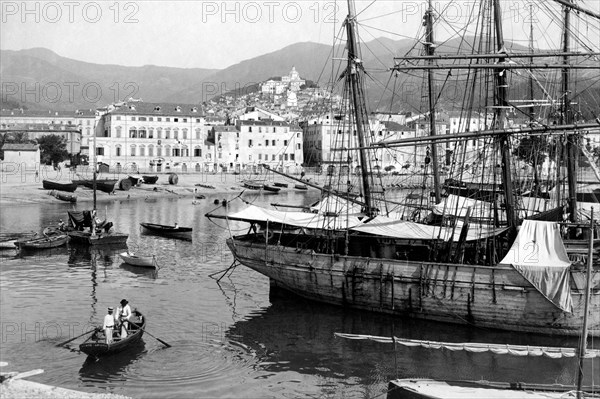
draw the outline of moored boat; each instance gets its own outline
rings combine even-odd
[[[106,221],[97,221],[93,223],[92,218],[95,211],[68,211],[69,223],[69,227],[67,232],[73,243],[79,244],[90,245],[117,244],[125,244],[128,238],[128,234],[116,232],[112,229],[113,223]],[[95,226],[95,234],[90,230]]]
[[[275,193],[280,193],[278,192],[282,189],[281,188],[268,185],[265,184],[263,187],[264,190],[267,191]]]
[[[137,310],[133,310],[131,319],[129,325],[128,335],[124,338],[120,338],[119,332],[115,329],[115,336],[112,343],[108,344],[106,343],[106,339],[103,332],[99,331],[93,333],[89,339],[82,343],[79,347],[80,351],[90,356],[100,357],[117,353],[122,351],[141,340],[146,324],[146,318]]]
[[[49,180],[42,180],[43,188],[49,190],[56,190],[61,191],[72,192],[76,191],[77,187],[77,184],[73,183],[74,182],[68,183],[61,183]]]
[[[284,188],[288,188],[289,185],[286,183],[278,182],[274,182],[273,186],[274,185],[276,187]]]
[[[294,188],[298,190],[308,190],[308,187],[304,184],[295,184]]]
[[[148,256],[143,256],[137,255],[133,253],[127,252],[118,253],[119,255],[125,263],[135,266],[145,267],[156,268],[156,259],[154,255]]]
[[[109,194],[115,191],[115,186],[119,180],[113,179],[107,179],[103,180],[96,180],[96,189]],[[87,180],[82,182],[83,185],[88,188],[93,189],[94,184],[93,180]]]
[[[259,190],[263,188],[264,187],[263,184],[258,183],[250,181],[247,181],[243,183],[244,187],[253,190]]]
[[[183,239],[187,240],[191,240],[193,228],[191,227],[181,227],[177,225],[164,225],[152,223],[148,223],[144,222],[139,224],[145,229],[145,232],[166,237]]]
[[[60,235],[55,235],[30,239],[17,240],[15,244],[19,249],[41,249],[56,248],[65,245],[69,239],[68,234],[58,234]]]

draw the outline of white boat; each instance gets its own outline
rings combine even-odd
[[[144,267],[155,268],[157,267],[156,258],[154,255],[143,256],[137,255],[133,253],[127,252],[118,253],[119,255],[125,263],[135,266]]]

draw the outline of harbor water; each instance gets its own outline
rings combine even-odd
[[[123,248],[106,247],[90,248],[72,246],[23,254],[11,250],[0,252],[0,282],[1,360],[10,363],[10,370],[24,371],[41,368],[46,371],[30,380],[90,392],[110,392],[141,398],[196,398],[200,397],[277,398],[317,397],[346,398],[385,397],[389,379],[420,377],[517,382],[571,384],[575,381],[577,359],[551,359],[544,357],[524,357],[406,347],[368,341],[356,341],[334,337],[336,332],[455,342],[484,342],[560,346],[577,346],[577,339],[492,331],[470,326],[460,326],[398,318],[315,303],[281,292],[272,292],[267,278],[243,266],[236,267],[219,281],[212,275],[229,267],[234,261],[224,242],[229,235],[247,232],[247,223],[232,223],[228,228],[224,220],[209,221],[204,214],[220,206],[213,203],[227,196],[215,194],[202,200],[184,198],[130,201],[126,200],[99,203],[99,216],[106,214],[118,231],[129,233],[128,248],[135,253],[156,255],[159,267],[156,271],[123,264],[118,254]],[[82,337],[63,348],[55,345],[101,324],[108,306],[116,306],[123,297],[147,317],[147,332],[173,345],[168,348],[146,333],[141,343],[120,354],[98,360],[88,358],[77,350]],[[38,231],[67,217],[68,209],[83,210],[85,206],[53,203],[3,207],[0,211],[1,231]],[[173,240],[145,234],[140,231],[139,222],[193,226],[193,241]],[[288,192],[277,195],[260,194],[243,196],[246,201],[265,206],[273,202],[301,205],[312,203],[319,193]],[[585,362],[585,384],[591,384],[594,372],[600,371],[600,358]],[[242,203],[238,199],[229,205],[230,210],[241,209]]]

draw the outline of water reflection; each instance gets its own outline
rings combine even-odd
[[[524,357],[407,347],[397,345],[395,351],[392,345],[368,341],[356,341],[334,337],[335,332],[408,338],[413,339],[459,342],[490,342],[526,345],[577,346],[577,339],[518,334],[500,331],[493,331],[419,320],[392,318],[367,312],[357,311],[315,303],[278,292],[270,297],[271,305],[232,325],[224,334],[229,340],[242,343],[257,360],[258,365],[265,371],[276,373],[291,371],[309,375],[317,375],[326,381],[348,382],[351,377],[354,383],[374,387],[392,378],[427,377],[441,379],[479,379],[528,382],[574,384],[577,359],[550,359],[546,357]],[[586,370],[593,370],[600,366],[600,360],[586,362]],[[591,385],[593,374],[588,372],[586,380]]]
[[[88,356],[79,371],[79,380],[85,383],[94,383],[110,381],[112,382],[119,381],[127,381],[127,368],[143,356],[146,352],[144,340],[142,339],[127,347],[124,351],[109,356],[98,358],[92,356]]]

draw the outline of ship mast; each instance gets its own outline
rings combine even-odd
[[[359,57],[356,35],[355,5],[353,0],[348,0],[348,7],[349,13],[346,21],[347,39],[348,63],[346,73],[346,78],[349,79],[353,105],[359,147],[363,148],[359,151],[359,155],[365,207],[365,213],[370,216],[374,216],[376,212],[372,202],[370,182],[369,179],[368,157],[364,148],[366,144],[365,140],[363,107],[360,74],[362,70],[362,62]]]
[[[432,1],[429,0],[428,5],[428,12],[427,10],[424,17],[426,28],[426,33],[425,52],[427,56],[433,56],[435,51],[433,29],[433,10]],[[430,69],[428,71],[428,92],[429,110],[430,132],[430,136],[436,136],[436,120],[435,107],[434,84],[433,80],[434,70]],[[433,164],[434,193],[436,204],[441,202],[440,185],[437,147],[437,143],[433,142],[431,148],[431,153]],[[433,66],[433,60],[429,59],[428,64]]]
[[[576,180],[577,158],[578,152],[576,149],[576,137],[570,134],[567,138],[566,148],[567,152],[567,160],[568,200],[570,219],[571,222],[577,222],[577,206],[576,191],[577,185]],[[570,76],[568,67],[562,70],[562,101],[561,124],[568,124],[572,123],[572,115],[570,107],[570,91],[569,93]],[[571,9],[565,5],[564,11],[563,46],[563,52],[568,53],[570,45],[570,17]],[[563,55],[563,65],[567,65],[569,61],[568,55]],[[568,0],[570,4],[573,0]]]
[[[500,145],[502,160],[502,176],[505,202],[505,206],[507,221],[512,230],[510,235],[513,235],[518,224],[517,215],[515,211],[513,187],[512,181],[511,160],[509,145],[509,134],[500,137]],[[501,67],[496,69],[495,82],[495,94],[494,99],[496,107],[494,120],[496,129],[507,128],[506,117],[506,110],[508,106],[507,97],[507,82],[506,75],[507,71]],[[506,53],[504,43],[502,23],[502,16],[499,0],[493,0],[493,6],[497,51],[500,54]],[[500,57],[498,61],[501,64],[504,60]]]

